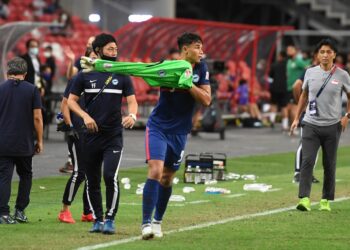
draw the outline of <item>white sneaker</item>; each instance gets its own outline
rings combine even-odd
[[[152,230],[154,234],[155,237],[159,238],[163,237],[163,235],[161,227],[161,221],[157,221],[153,220],[152,223]]]
[[[152,230],[151,224],[143,224],[141,228],[142,232],[142,239],[144,240],[148,240],[153,238],[154,236],[154,234]]]

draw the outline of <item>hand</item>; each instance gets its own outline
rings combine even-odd
[[[93,119],[88,115],[86,115],[83,117],[84,123],[88,131],[93,133],[94,132],[98,132],[98,127],[94,119]]]
[[[66,48],[65,46],[64,52],[65,56],[72,62],[74,63],[75,59],[75,55],[74,53],[68,45]]]
[[[122,119],[122,123],[123,127],[132,129],[135,123],[136,122],[132,116],[127,116]]]
[[[35,154],[40,154],[43,150],[43,142],[42,141],[38,141],[37,143],[36,141],[35,148]]]
[[[79,135],[76,129],[72,127],[71,127],[70,131],[67,132],[69,133],[67,133],[69,137],[71,137],[75,140],[79,140]]]
[[[82,69],[83,67],[83,72],[90,72],[94,70],[95,59],[94,59],[87,57],[83,56],[83,58],[82,56],[80,62]]]
[[[297,119],[295,119],[291,125],[289,135],[292,136],[294,135],[294,131],[296,127],[297,129],[299,122],[299,120]]]
[[[348,125],[349,118],[348,120],[347,116],[343,116],[345,117],[342,117],[341,121],[342,131],[343,133],[345,131]]]

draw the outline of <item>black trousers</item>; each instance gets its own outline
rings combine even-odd
[[[85,136],[84,151],[84,156],[86,161],[87,191],[91,209],[96,220],[103,221],[103,211],[101,187],[101,168],[103,162],[103,176],[106,188],[106,207],[105,218],[113,220],[118,210],[119,205],[120,191],[118,177],[118,173],[122,156],[123,144],[122,134],[100,133],[96,134],[88,134]]]
[[[334,200],[335,188],[335,184],[336,162],[338,145],[341,133],[341,124],[339,123],[329,126],[317,126],[310,124],[303,125],[302,146],[303,151],[300,177],[299,192],[299,198],[310,197],[312,180],[313,167],[317,156],[317,152],[321,146],[323,155],[324,178],[322,199]]]
[[[63,201],[62,199],[63,204],[67,205],[71,205],[80,186],[82,182],[85,182],[83,194],[83,212],[85,215],[90,213],[90,207],[87,196],[86,187],[86,179],[85,168],[86,162],[83,156],[82,147],[82,143],[84,134],[80,133],[79,138],[72,136],[68,136],[67,140],[69,152],[72,159],[72,163],[74,167],[72,174],[67,182],[63,196]]]
[[[16,165],[16,171],[19,177],[19,182],[18,191],[15,208],[20,210],[24,210],[28,206],[30,199],[30,193],[32,185],[32,156],[18,157],[10,157],[0,156],[0,215],[9,215],[10,211],[9,203],[11,192],[11,184],[14,168]]]

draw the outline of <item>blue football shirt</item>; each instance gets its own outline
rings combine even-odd
[[[175,89],[165,88],[160,88],[160,95],[159,100],[157,104],[151,114],[146,125],[150,128],[155,128],[160,130],[166,133],[175,134],[187,134],[191,131],[192,125],[192,118],[194,110],[195,104],[195,100],[189,92],[188,90]],[[193,69],[193,82],[196,86],[205,85],[209,85],[209,74],[208,67],[204,60],[199,63],[197,65],[196,63]]]

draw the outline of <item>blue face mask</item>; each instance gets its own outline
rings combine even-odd
[[[39,48],[35,47],[33,48],[29,48],[29,54],[36,56],[39,54]]]

